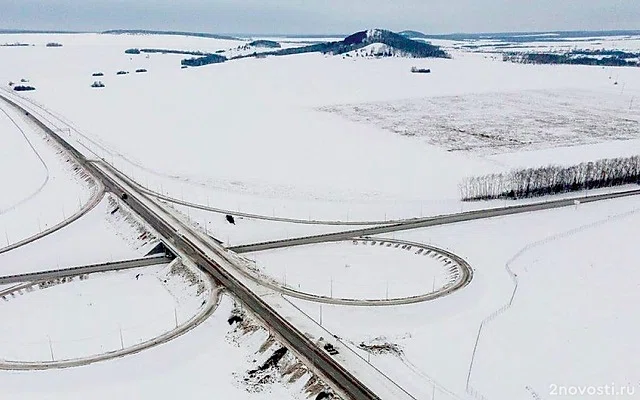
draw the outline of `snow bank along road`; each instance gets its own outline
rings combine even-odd
[[[199,266],[207,271],[247,306],[272,329],[274,333],[294,351],[304,361],[320,374],[324,380],[348,398],[359,399],[412,399],[413,397],[385,376],[376,372],[372,366],[366,371],[367,363],[360,363],[361,368],[350,371],[341,363],[320,348],[308,337],[273,308],[281,304],[272,291],[263,289],[239,273],[242,261],[223,248],[209,237],[205,237],[193,231],[132,186],[122,181],[106,163],[101,164],[89,163],[83,155],[65,141],[44,123],[30,114],[31,119],[63,147],[92,175],[102,182],[106,189],[116,194],[134,211],[159,233],[178,254],[185,254]],[[0,95],[6,101],[21,111],[29,112],[4,95]],[[347,351],[340,358],[344,359],[349,356]]]
[[[168,263],[170,260],[164,255],[147,257],[121,261],[104,263],[39,272],[13,275],[0,277],[0,285],[23,282],[44,281],[59,278],[78,276],[86,274],[136,268],[155,265]]]

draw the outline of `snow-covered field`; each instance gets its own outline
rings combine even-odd
[[[483,174],[517,165],[503,165],[474,154],[446,151],[450,148],[432,146],[444,140],[415,137],[397,138],[398,124],[358,123],[317,109],[372,102],[379,104],[402,102],[439,105],[438,117],[422,112],[399,125],[432,126],[436,134],[455,122],[439,127],[437,121],[452,115],[460,121],[466,114],[454,107],[456,100],[468,110],[479,101],[491,110],[473,112],[477,126],[492,118],[492,124],[509,125],[509,119],[500,115],[502,109],[515,120],[525,110],[530,123],[522,123],[539,142],[549,135],[537,134],[535,121],[546,116],[554,104],[568,103],[569,112],[561,118],[564,125],[577,115],[585,118],[582,128],[572,130],[551,146],[563,145],[590,125],[633,126],[633,121],[624,122],[622,118],[640,106],[637,101],[630,111],[628,97],[640,91],[640,71],[636,69],[617,69],[619,84],[616,88],[600,68],[515,65],[487,59],[478,54],[455,53],[453,60],[375,59],[354,60],[315,54],[231,61],[223,64],[181,70],[178,55],[126,55],[125,48],[148,46],[196,49],[203,39],[171,37],[161,46],[162,37],[93,35],[75,35],[59,38],[64,48],[0,48],[0,53],[12,52],[7,63],[0,66],[0,78],[15,80],[26,75],[38,90],[25,95],[65,119],[106,149],[82,142],[149,188],[184,199],[208,199],[221,208],[303,218],[337,219],[349,214],[351,219],[413,217],[422,208],[425,214],[436,213],[441,202],[458,203],[458,183],[469,174]],[[596,121],[589,111],[604,96],[610,110],[621,109],[614,122]],[[92,71],[103,71],[106,87],[98,90],[90,87]],[[115,70],[147,67],[149,73],[115,76]],[[47,59],[48,68],[41,68],[28,61],[36,54]],[[411,66],[430,67],[432,74],[410,74]],[[228,48],[230,43],[211,40],[207,46]],[[594,114],[610,117],[614,110]],[[624,85],[624,95],[614,93]],[[500,98],[500,107],[491,105]],[[70,68],[66,60],[75,60]],[[635,137],[633,132],[622,136]]]
[[[99,189],[96,185],[72,163],[68,162],[67,157],[27,119],[13,108],[3,103],[0,107],[0,139],[1,143],[0,180],[2,191],[0,198],[0,225],[4,235],[0,243],[1,248],[32,236],[57,224],[79,211]]]
[[[136,355],[112,360],[83,367],[57,370],[0,373],[0,383],[3,388],[3,397],[26,399],[111,399],[115,398],[139,399],[199,398],[213,395],[233,399],[304,399],[302,385],[307,381],[304,377],[289,383],[288,377],[280,378],[277,371],[267,370],[273,377],[258,385],[251,381],[244,382],[248,370],[256,367],[272,353],[260,350],[267,338],[268,332],[261,330],[244,335],[230,327],[227,322],[234,305],[231,299],[224,296],[215,313],[202,324],[187,334],[179,337],[168,344],[152,348]]]
[[[444,45],[461,45],[480,46],[478,51],[532,51],[536,52],[557,51],[569,51],[577,49],[598,50],[619,50],[635,52],[640,51],[640,39],[636,36],[613,36],[605,38],[601,37],[545,41],[543,40],[521,43],[506,42],[501,40],[480,40],[473,42],[460,42],[442,41]]]
[[[81,219],[58,231],[23,247],[4,253],[0,255],[0,270],[2,275],[8,275],[42,271],[142,257],[151,249],[153,236],[149,234],[144,235],[146,228],[137,225],[137,220],[122,212],[110,213],[117,207],[110,196]]]
[[[85,357],[122,349],[154,338],[179,326],[189,319],[202,306],[211,289],[197,294],[197,285],[190,285],[179,275],[171,274],[165,266],[154,266],[126,271],[91,275],[68,282],[56,284],[49,287],[36,285],[5,296],[0,304],[0,317],[5,321],[14,321],[9,324],[5,324],[1,332],[0,349],[0,359],[14,361],[47,361]]]
[[[433,243],[461,255],[474,269],[474,279],[468,287],[450,296],[432,302],[396,307],[366,308],[322,305],[322,323],[330,331],[353,344],[396,344],[401,350],[401,357],[394,353],[371,356],[371,362],[402,385],[418,398],[431,399],[435,384],[436,399],[474,398],[466,395],[466,380],[478,330],[485,319],[508,303],[515,286],[505,267],[507,263],[518,276],[519,284],[513,306],[485,325],[479,343],[471,378],[471,388],[490,399],[529,398],[525,386],[533,387],[542,398],[549,398],[549,385],[602,385],[614,382],[620,386],[637,376],[638,366],[627,354],[633,353],[636,343],[631,326],[638,323],[632,308],[638,272],[633,263],[640,211],[637,199],[624,199],[603,203],[419,230],[395,234],[396,238]],[[301,300],[292,300],[318,321],[319,305]],[[297,265],[301,257],[282,258],[282,263]]]
[[[253,256],[260,271],[272,277],[284,285],[299,291],[321,296],[352,299],[384,299],[416,296],[432,292],[442,287],[447,282],[448,274],[444,265],[432,257],[416,254],[417,249],[408,251],[399,246],[383,245],[359,242],[346,241],[274,250],[257,253]]]
[[[640,346],[631,333],[640,320],[632,305],[637,301],[638,286],[637,253],[633,238],[639,235],[640,211],[637,207],[633,214],[620,212],[627,207],[621,207],[610,219],[560,234],[547,240],[535,242],[509,264],[520,279],[514,302],[509,311],[484,326],[479,343],[471,381],[474,387],[489,398],[513,398],[525,396],[527,386],[536,393],[553,395],[554,387],[615,385],[620,389],[625,386],[633,387],[635,396],[640,394],[637,377],[640,365],[631,355],[639,352]],[[625,398],[621,391],[617,398]]]
[[[180,54],[125,55],[127,48],[160,48],[212,52],[243,46],[246,42],[173,36],[80,34],[76,35],[0,35],[0,43],[21,41],[36,45],[27,47],[0,47],[0,84],[27,78],[37,91],[12,97],[58,127],[60,133],[90,157],[103,158],[147,188],[181,199],[219,208],[273,216],[338,221],[379,220],[430,215],[505,204],[492,203],[460,204],[458,185],[465,176],[554,163],[572,163],[639,153],[640,69],[505,64],[490,54],[453,51],[453,60],[377,59],[326,56],[317,54],[239,60],[197,68],[180,69]],[[635,293],[634,245],[638,234],[638,199],[630,198],[537,213],[398,233],[392,237],[440,246],[464,258],[474,269],[474,281],[457,293],[426,303],[387,307],[343,307],[289,299],[325,328],[356,349],[363,356],[419,399],[502,399],[551,397],[551,385],[626,385],[640,370],[629,355],[638,350],[633,338]],[[23,398],[194,398],[210,392],[228,398],[303,398],[303,379],[288,383],[275,371],[263,386],[243,379],[273,351],[267,332],[253,326],[245,336],[227,324],[234,302],[226,296],[208,321],[169,343],[132,356],[84,367],[57,371],[0,373],[3,396]],[[153,336],[175,324],[175,301],[152,272],[135,279],[136,271],[102,276],[23,294],[0,304],[3,321],[20,320],[0,332],[0,357],[41,359],[54,354],[75,356],[120,346],[120,327],[125,345]],[[339,242],[248,255],[265,274],[295,289],[324,296],[390,298],[431,292],[447,279],[446,271],[433,259],[395,248]],[[11,192],[0,197],[0,233],[10,242],[35,234],[80,209],[93,191],[22,116],[3,106],[16,123],[0,112],[0,183]],[[150,249],[153,237],[121,209],[114,213],[115,199],[106,198],[80,220],[32,244],[0,255],[2,275],[20,273],[142,256]],[[344,230],[340,225],[307,225],[240,218],[232,225],[220,214],[173,206],[182,216],[229,245]],[[104,89],[91,88],[93,72],[103,72]],[[517,294],[508,308],[515,284],[506,267],[517,274]],[[432,74],[411,74],[412,67],[431,68]],[[185,294],[191,312],[202,303]],[[79,346],[72,344],[87,337],[105,338]],[[43,46],[52,40],[64,44],[57,49]],[[36,351],[17,344],[38,343]],[[170,289],[190,294],[182,284]],[[137,67],[149,69],[147,74],[132,73]],[[138,327],[146,331],[134,340]],[[117,77],[118,70],[132,71]]]
[[[10,115],[5,114],[4,111],[0,115],[0,132],[2,132],[2,152],[1,157],[9,164],[17,165],[24,162],[33,161],[40,164],[38,168],[25,168],[23,173],[19,175],[12,173],[13,171],[6,169],[2,170],[2,185],[13,189],[5,191],[0,204],[1,213],[4,214],[12,208],[26,201],[37,193],[47,182],[49,177],[47,167],[38,157],[38,155],[30,145],[31,143],[22,133],[10,118]]]
[[[625,93],[614,87],[607,91],[554,90],[544,91],[526,91],[503,93],[488,93],[406,100],[388,103],[371,103],[324,107],[321,111],[332,112],[355,121],[382,127],[401,135],[421,138],[431,144],[452,151],[472,151],[484,154],[502,153],[541,148],[575,146],[609,141],[639,139],[640,133],[640,101],[633,108],[633,101],[638,93]],[[608,76],[603,70],[601,80],[606,81]]]

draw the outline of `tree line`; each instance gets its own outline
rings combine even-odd
[[[513,170],[509,172],[466,178],[460,186],[462,201],[527,198],[562,193],[637,183],[640,183],[640,155],[623,158],[600,159],[594,162],[586,162],[571,166],[550,165],[542,167]]]
[[[202,56],[206,56],[212,54],[200,51],[192,51],[182,50],[168,49],[146,48],[141,49],[137,48],[132,48],[125,50],[125,54],[155,53],[166,54],[178,54],[185,55]]]
[[[181,65],[194,67],[217,63],[221,63],[227,61],[226,57],[215,54],[209,54],[205,56],[190,58],[181,60]]]
[[[560,64],[581,65],[604,66],[640,66],[639,61],[627,59],[627,55],[632,53],[622,53],[618,54],[612,53],[608,55],[601,56],[596,53],[572,52],[568,54],[542,53],[503,53],[503,61],[508,62],[530,64]]]

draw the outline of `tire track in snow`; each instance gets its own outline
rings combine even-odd
[[[50,172],[48,167],[46,163],[27,136],[23,129],[17,123],[9,114],[4,108],[0,107],[0,111],[7,117],[20,132],[25,140],[40,162],[45,170],[45,177],[43,181],[37,189],[33,192],[13,205],[8,207],[4,209],[0,209],[0,215],[6,214],[8,212],[13,210],[23,204],[27,202],[33,198],[41,192],[47,184],[50,178]]]

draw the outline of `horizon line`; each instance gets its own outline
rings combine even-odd
[[[103,34],[107,34],[119,32],[125,33],[146,32],[152,34],[159,34],[208,35],[244,37],[251,36],[267,36],[298,37],[305,38],[316,37],[320,38],[327,37],[341,37],[350,35],[352,33],[306,33],[298,32],[288,33],[266,32],[211,32],[189,31],[166,29],[120,28],[101,30],[69,30],[47,29],[22,29],[0,28],[0,34],[85,34],[90,33]],[[429,37],[440,37],[470,35],[514,35],[525,34],[530,35],[576,33],[593,33],[610,34],[614,33],[627,34],[640,34],[640,29],[612,29],[592,30],[588,29],[580,30],[573,29],[569,30],[549,30],[515,31],[474,32],[427,33],[413,29],[405,29],[397,31],[389,30],[395,32],[416,32]],[[361,31],[368,30],[363,28]]]

